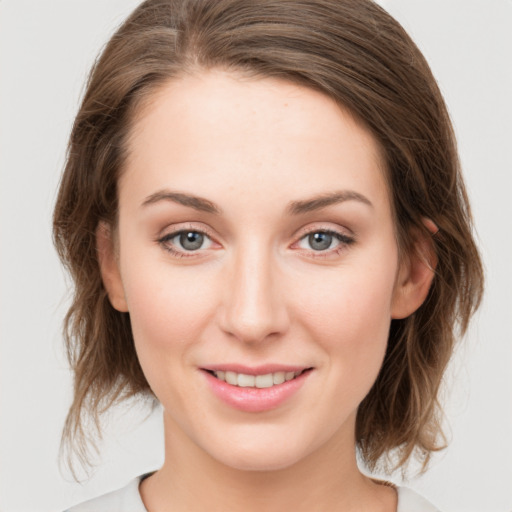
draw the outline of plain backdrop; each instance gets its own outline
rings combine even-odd
[[[64,160],[66,142],[89,67],[113,30],[139,2],[135,0],[0,0],[0,205],[1,213],[0,335],[0,512],[58,511],[90,497],[124,485],[132,477],[160,466],[163,448],[160,411],[148,416],[142,408],[112,414],[94,475],[89,481],[77,485],[66,471],[60,472],[57,458],[60,432],[71,395],[71,378],[62,348],[61,325],[68,297],[66,281],[51,242],[51,213]],[[444,400],[451,441],[449,449],[436,456],[427,475],[407,482],[446,512],[512,512],[512,128],[512,0],[382,0],[382,4],[405,26],[428,58],[447,101],[456,128],[462,160],[487,273],[487,291],[483,305],[449,370]]]

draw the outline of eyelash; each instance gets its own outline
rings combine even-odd
[[[345,251],[351,245],[356,242],[355,238],[331,229],[325,229],[317,228],[308,230],[302,233],[299,239],[292,245],[296,245],[310,235],[319,233],[331,236],[340,243],[335,248],[326,250],[317,250],[311,249],[307,250],[309,255],[312,255],[316,258],[326,258],[334,255],[338,255]]]
[[[213,238],[206,230],[202,229],[198,229],[191,226],[190,228],[180,229],[164,235],[156,240],[159,245],[173,256],[179,258],[185,258],[198,256],[197,255],[200,250],[196,251],[176,250],[173,246],[169,244],[171,240],[184,233],[197,233],[202,235],[211,240],[213,240]]]
[[[316,258],[323,258],[340,254],[356,241],[355,238],[346,235],[331,229],[321,229],[316,228],[303,232],[300,237],[292,246],[299,243],[310,235],[319,233],[331,236],[340,243],[333,249],[323,250],[306,249],[308,255],[312,255]],[[182,234],[190,232],[200,234],[213,241],[213,237],[205,230],[191,227],[186,229],[180,229],[164,235],[156,240],[161,247],[175,257],[180,258],[196,257],[201,250],[192,251],[178,250],[168,243],[173,239]]]

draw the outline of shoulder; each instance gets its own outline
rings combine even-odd
[[[139,485],[141,480],[144,476],[135,478],[124,487],[118,490],[106,494],[72,507],[64,512],[110,512],[114,511],[125,512],[147,512],[139,493]]]
[[[439,510],[424,498],[411,489],[404,487],[397,487],[398,499],[398,503],[397,512],[439,512]]]

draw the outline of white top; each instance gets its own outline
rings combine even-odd
[[[127,485],[121,489],[106,494],[70,508],[65,512],[147,512],[140,495],[139,490],[139,485],[142,478],[147,475],[143,475],[134,479]],[[398,503],[397,512],[438,512],[440,511],[413,490],[403,487],[397,487],[398,499]]]

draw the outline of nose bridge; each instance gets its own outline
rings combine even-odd
[[[252,240],[234,253],[231,263],[230,275],[224,307],[223,329],[242,341],[249,342],[255,342],[262,341],[272,334],[278,334],[285,331],[287,324],[287,317],[286,308],[279,290],[279,281],[276,263],[271,250],[267,244],[262,244]]]

